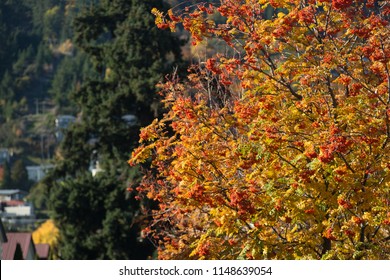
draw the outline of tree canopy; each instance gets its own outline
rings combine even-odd
[[[56,168],[50,179],[50,207],[54,221],[59,230],[58,249],[58,257],[66,259],[145,259],[153,253],[155,247],[139,235],[144,219],[140,210],[144,205],[134,199],[134,194],[128,194],[126,190],[131,180],[137,180],[137,168],[131,168],[123,165],[138,140],[139,124],[147,124],[159,111],[156,84],[180,62],[180,41],[168,31],[162,33],[154,24],[154,18],[150,11],[155,6],[164,9],[162,1],[133,1],[123,0],[107,1],[103,0],[86,7],[74,20],[75,43],[86,55],[93,68],[90,75],[73,91],[72,98],[80,113],[76,122],[69,127],[59,150]],[[123,117],[130,114],[135,115],[138,122],[128,124]]]
[[[167,259],[388,259],[390,255],[390,30],[390,1],[367,1],[325,0],[318,1],[284,0],[261,1],[255,0],[222,0],[208,4],[199,4],[183,10],[175,9],[165,12],[155,9],[156,23],[160,28],[174,30],[178,23],[190,32],[194,44],[214,38],[224,41],[230,50],[207,58],[192,66],[186,81],[175,77],[160,86],[167,114],[141,130],[139,147],[134,150],[129,163],[149,166],[137,191],[159,203],[159,210],[152,211],[153,220],[144,232],[159,241],[159,258]],[[212,14],[221,14],[227,21],[222,23],[214,23]],[[271,18],[265,18],[264,10],[271,6],[275,12]]]

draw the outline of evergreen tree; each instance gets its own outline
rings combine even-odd
[[[3,165],[3,176],[2,181],[0,185],[2,189],[4,189],[11,188],[12,183],[10,169],[8,161],[5,161]]]
[[[156,109],[151,116],[144,113],[156,108],[158,101],[155,94],[155,85],[162,78],[164,74],[172,71],[172,62],[177,62],[180,56],[180,43],[178,39],[170,35],[168,31],[158,30],[154,23],[154,17],[149,13],[153,7],[162,8],[162,1],[126,1],[122,0],[110,1],[103,0],[98,6],[91,7],[85,15],[75,20],[75,39],[77,44],[90,55],[94,63],[98,78],[85,84],[82,90],[78,94],[76,99],[84,105],[83,112],[89,116],[97,112],[99,116],[90,116],[94,120],[102,118],[93,101],[99,99],[101,104],[103,100],[111,102],[109,107],[115,110],[106,112],[105,118],[116,118],[132,110],[139,114],[144,123],[149,123],[156,115]],[[128,106],[130,101],[133,106]],[[115,91],[115,95],[110,94]]]
[[[155,27],[154,18],[150,13],[152,7],[163,8],[162,1],[138,1],[118,0],[112,1],[102,0],[97,4],[89,6],[75,21],[75,29],[76,43],[88,56],[93,64],[94,72],[72,96],[81,111],[80,120],[69,128],[60,150],[58,165],[50,179],[52,187],[50,201],[53,217],[60,230],[59,257],[66,259],[141,259],[151,255],[154,248],[147,242],[140,240],[139,235],[142,218],[138,214],[141,206],[134,196],[125,193],[130,181],[138,179],[136,170],[128,168],[126,161],[131,150],[138,141],[139,125],[149,123],[158,113],[156,83],[180,61],[180,41],[168,32],[162,32]],[[128,124],[121,117],[127,114],[136,114],[140,120],[139,124]],[[89,173],[89,168],[97,164],[102,171],[93,176]]]
[[[140,226],[137,222],[137,216],[138,206],[132,202],[133,198],[127,200],[124,194],[124,184],[118,181],[117,172],[104,171],[94,177],[88,172],[84,172],[74,180],[66,180],[57,184],[51,193],[52,197],[52,209],[54,213],[53,217],[60,229],[59,252],[59,257],[63,259],[146,259],[151,253],[150,244],[138,241]]]
[[[14,187],[20,189],[28,191],[30,186],[27,170],[23,162],[24,161],[19,159],[14,162],[11,168],[11,180]]]
[[[54,100],[56,105],[62,109],[66,108],[71,106],[70,94],[78,89],[77,88],[91,71],[90,72],[88,68],[84,69],[84,64],[88,62],[84,53],[79,52],[75,55],[69,56],[64,57],[59,64],[54,75],[49,92]]]
[[[35,63],[35,57],[41,36],[34,27],[34,17],[32,11],[32,7],[41,1],[26,1],[9,0],[0,2],[0,77],[1,84],[0,87],[0,119],[8,122],[23,112],[19,109],[25,105],[20,104],[21,100],[29,101],[30,96],[36,93],[37,82],[35,83],[37,76],[37,69]]]
[[[13,87],[13,83],[12,78],[8,71],[6,71],[0,83],[0,105],[1,103],[0,112],[0,120],[3,118],[7,121],[11,120],[13,116],[13,102],[15,97],[15,93]]]

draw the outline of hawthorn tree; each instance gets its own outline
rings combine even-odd
[[[390,54],[390,1],[302,0],[222,0],[207,4],[199,4],[183,10],[171,10],[166,14],[154,9],[157,26],[174,29],[180,23],[192,34],[193,45],[217,37],[231,50],[208,58],[191,67],[187,80],[181,81],[175,77],[160,86],[167,112],[163,118],[142,129],[140,135],[140,146],[134,150],[129,163],[149,165],[138,191],[159,202],[159,210],[152,212],[154,220],[146,230],[159,244],[159,258],[167,259],[390,259]],[[213,23],[211,16],[217,12],[227,20],[222,24]],[[275,14],[270,18],[265,20],[265,10],[271,7]]]

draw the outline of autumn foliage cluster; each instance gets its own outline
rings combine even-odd
[[[149,166],[137,191],[159,203],[159,209],[152,212],[153,220],[143,232],[158,244],[160,259],[390,259],[390,1],[306,0],[221,0],[205,4],[201,2],[187,9],[174,8],[166,14],[153,9],[158,27],[175,29],[180,23],[191,34],[193,44],[202,44],[211,38],[218,39],[226,45],[226,51],[191,66],[185,79],[172,78],[161,86],[166,112],[163,118],[142,129],[139,144],[128,163]],[[214,22],[212,15],[220,15],[226,20],[222,23]],[[272,17],[265,17],[266,9],[273,9]]]
[[[58,240],[59,232],[58,228],[54,224],[53,220],[48,220],[43,223],[32,233],[32,237],[35,244],[45,243],[49,244],[51,248],[55,247],[56,244]]]

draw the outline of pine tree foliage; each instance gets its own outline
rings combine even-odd
[[[58,155],[57,167],[50,179],[51,189],[50,206],[53,218],[60,232],[59,238],[58,257],[65,259],[142,259],[152,254],[154,247],[140,236],[143,218],[139,215],[142,205],[126,192],[131,180],[138,180],[137,170],[122,165],[138,141],[139,125],[147,123],[158,113],[158,99],[156,93],[156,84],[180,62],[180,41],[168,32],[161,32],[155,27],[154,18],[149,11],[155,6],[163,8],[162,1],[128,1],[122,0],[104,1],[86,6],[74,21],[75,43],[89,58],[93,67],[91,75],[71,95],[80,112],[78,119],[68,130]],[[121,117],[128,114],[136,114],[140,123],[128,125]],[[100,171],[93,177],[90,170],[98,166]]]

